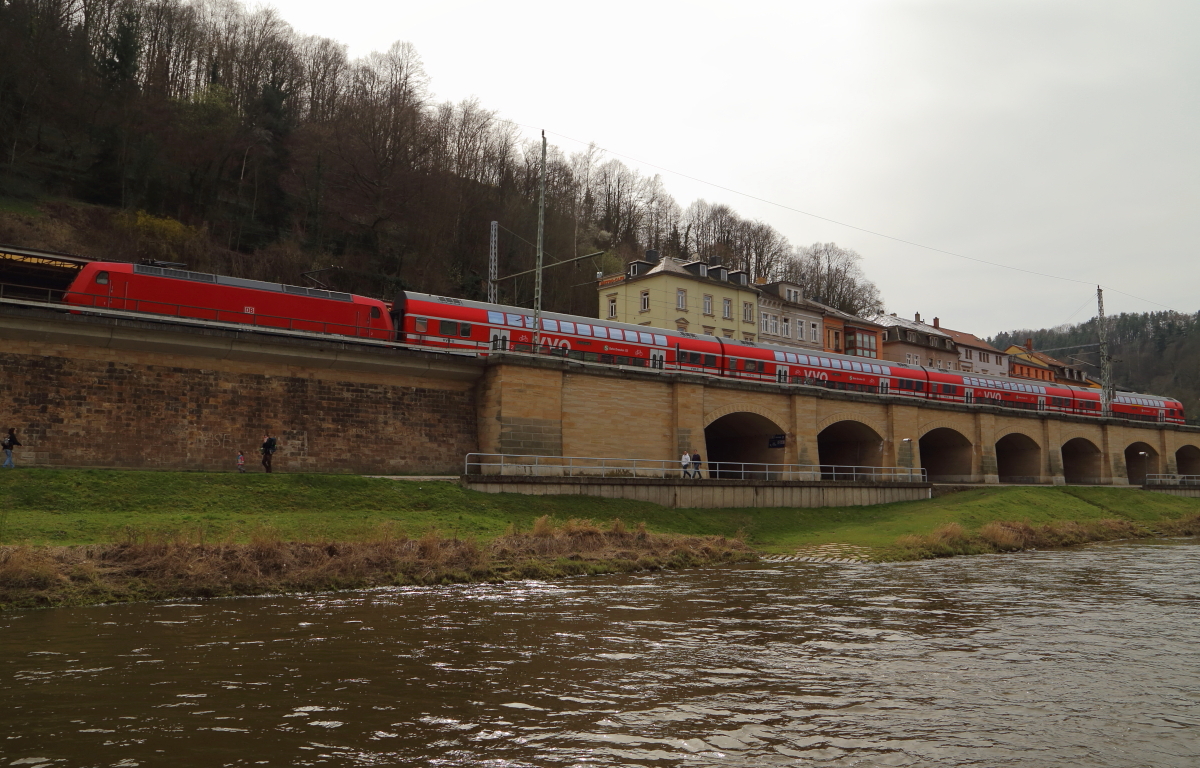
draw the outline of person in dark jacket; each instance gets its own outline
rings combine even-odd
[[[276,438],[264,434],[262,445],[260,449],[262,456],[262,463],[267,473],[272,473],[272,459],[277,447],[277,443]]]
[[[702,462],[702,458],[700,454],[696,453],[692,453],[691,458],[691,463],[694,479],[700,479],[702,476],[701,470]]]
[[[4,468],[15,468],[13,457],[13,450],[17,447],[22,445],[17,438],[15,427],[10,429],[0,445],[2,445],[5,456],[5,460],[2,466]]]

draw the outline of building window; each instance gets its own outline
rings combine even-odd
[[[966,360],[973,360],[973,351],[969,347],[964,350],[964,356]],[[981,359],[982,361],[982,356]]]
[[[816,323],[810,323],[810,341],[815,343],[819,343],[820,339],[819,332],[819,325]]]
[[[734,338],[735,332],[730,329],[723,329],[722,332],[723,337],[731,339]]]
[[[985,352],[980,352],[980,362],[986,363],[990,363],[989,354]]]
[[[733,303],[731,299],[725,298],[723,301],[723,315],[722,315],[724,319],[733,319],[732,308],[732,303]]]
[[[760,329],[762,333],[769,333],[769,321],[770,315],[764,313],[760,313]]]
[[[649,311],[650,307],[650,295],[648,291],[642,291],[640,295],[640,311],[643,312]]]
[[[775,335],[779,335],[779,320],[778,316],[772,315],[770,318],[770,333]]]
[[[713,315],[713,297],[707,294],[703,296],[703,313],[706,315]]]
[[[754,320],[754,307],[752,303],[744,302],[743,305],[743,321],[752,323]]]
[[[677,309],[687,311],[687,293],[685,289],[677,289],[676,293],[677,301]]]
[[[608,318],[613,319],[617,317],[617,297],[608,297]]]
[[[782,333],[783,337],[791,339],[791,328],[790,319],[786,317],[782,319]]]

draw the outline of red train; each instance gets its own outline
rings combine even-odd
[[[403,293],[392,303],[345,293],[142,265],[98,262],[83,268],[64,298],[71,305],[171,315],[195,319],[353,337],[479,355],[498,349],[533,353],[533,318],[530,310],[416,293]],[[960,403],[1100,416],[1100,390],[1060,385],[1046,385],[1005,377],[976,377],[965,373],[721,338],[552,313],[542,313],[541,352],[589,363],[678,371]],[[1112,405],[1117,416],[1137,420],[1183,423],[1184,413],[1179,400],[1121,391]]]

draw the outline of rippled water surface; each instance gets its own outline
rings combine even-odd
[[[86,766],[354,765],[621,766],[711,765],[948,766],[1197,766],[1200,760],[1200,547],[1191,542],[1094,546],[1081,550],[876,566],[796,563],[550,583],[527,583],[54,610],[0,615],[0,765]]]

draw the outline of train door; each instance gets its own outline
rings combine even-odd
[[[1042,411],[1046,410],[1046,398],[1043,396],[1038,396],[1037,401],[1038,410]]]
[[[651,348],[649,353],[650,355],[650,367],[658,369],[662,369],[665,367],[666,351],[661,349],[655,349]]]
[[[788,383],[788,373],[789,369],[785,366],[781,365],[776,365],[776,377],[778,383]]]
[[[491,341],[491,349],[495,351],[507,351],[510,347],[509,343],[510,331],[506,328],[493,328],[490,335]]]
[[[973,401],[973,390],[966,388],[964,390],[964,402],[967,404],[971,404]]]
[[[880,378],[878,384],[878,388],[879,394],[884,395],[889,394],[890,386],[890,379]]]
[[[1165,411],[1161,408],[1157,410],[1157,422],[1161,423],[1165,422]]]

